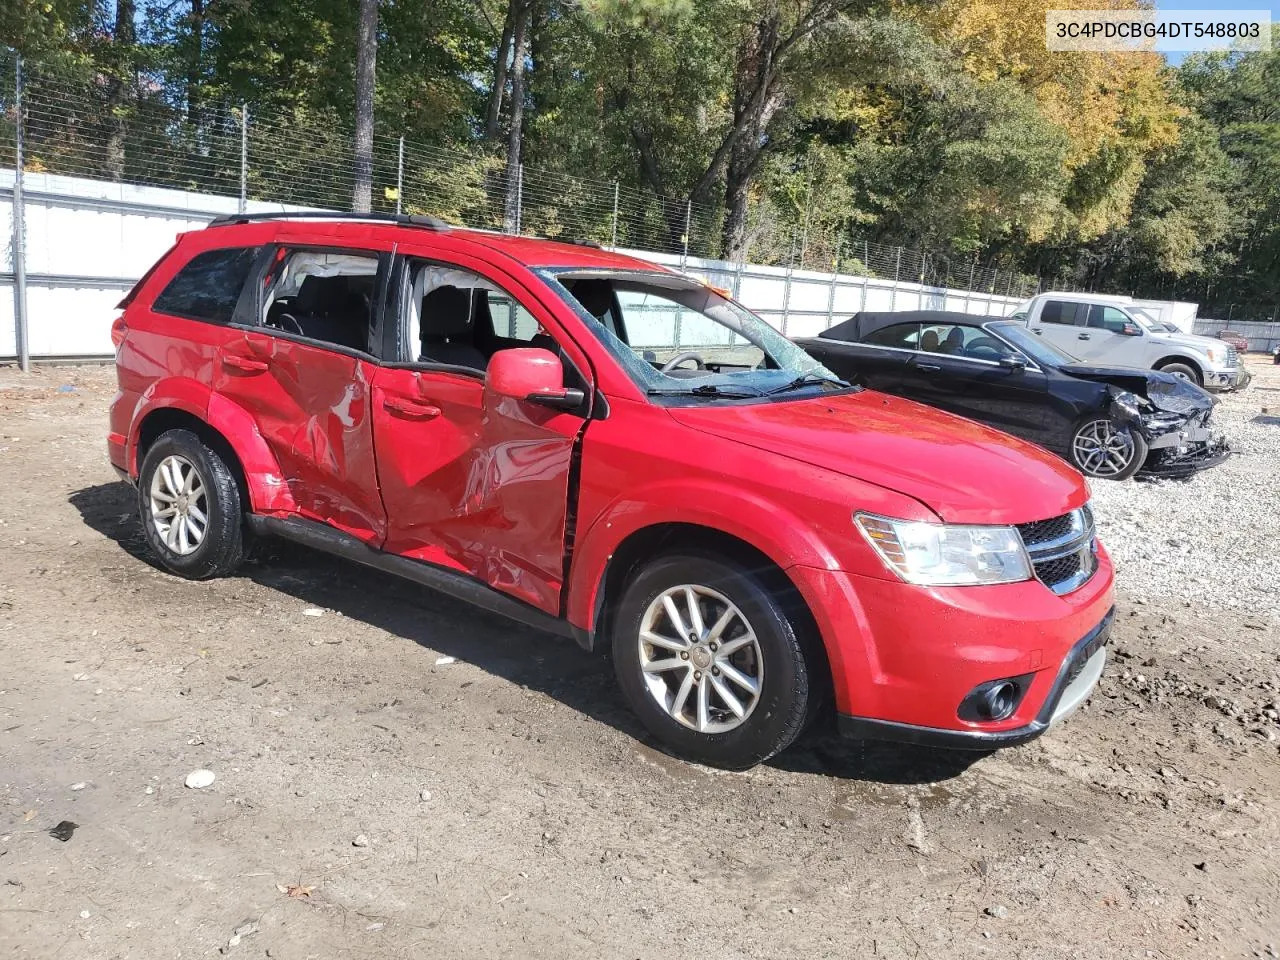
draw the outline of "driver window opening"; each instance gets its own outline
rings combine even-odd
[[[480,275],[465,269],[424,262],[410,264],[407,287],[405,338],[401,359],[409,362],[442,364],[484,372],[492,356],[501,350],[519,347],[541,348],[556,354],[565,366],[567,385],[579,384],[581,380],[554,338],[548,334],[531,312],[512,295]]]
[[[377,256],[308,250],[282,251],[268,283],[264,319],[265,326],[325,343],[371,354],[373,303],[379,262]]]

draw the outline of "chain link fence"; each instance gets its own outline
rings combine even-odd
[[[13,169],[20,104],[26,170],[193,191],[325,209],[349,209],[354,186],[354,139],[349,124],[338,117],[299,112],[258,113],[252,105],[202,105],[196,113],[170,99],[162,82],[144,75],[129,84],[76,63],[23,62],[23,89],[16,90],[15,55],[0,52],[0,166]],[[609,246],[710,258],[721,257],[722,211],[603,178],[568,175],[523,165],[509,170],[503,158],[479,150],[461,150],[420,143],[384,130],[374,135],[372,201],[374,211],[431,214],[470,226],[532,235],[594,241]],[[1029,296],[1039,288],[1036,279],[981,264],[858,239],[834,229],[779,222],[777,211],[761,203],[751,213],[765,241],[752,246],[752,260],[763,264],[848,273],[1012,296]]]

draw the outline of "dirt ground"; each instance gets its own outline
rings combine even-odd
[[[854,958],[1277,957],[1280,947],[1280,604],[1243,612],[1202,608],[1195,601],[1139,603],[1121,594],[1111,664],[1088,709],[1029,746],[985,757],[862,744],[815,733],[776,761],[745,774],[726,774],[677,762],[654,750],[618,698],[607,664],[573,646],[357,566],[281,544],[234,579],[195,584],[164,574],[146,560],[131,490],[116,480],[105,459],[105,408],[114,387],[111,369],[0,370],[0,956],[50,958],[264,957]],[[1280,377],[1258,365],[1261,381],[1231,404],[1280,407]],[[217,775],[207,790],[183,786],[198,767]],[[67,840],[50,835],[63,820],[79,825]]]

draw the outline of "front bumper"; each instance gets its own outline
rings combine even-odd
[[[830,663],[836,707],[844,730],[866,736],[975,746],[979,749],[1022,742],[1043,732],[1060,706],[1074,705],[1061,681],[1065,664],[1074,663],[1084,638],[1100,636],[1114,606],[1114,572],[1105,549],[1098,544],[1096,572],[1079,587],[1059,596],[1038,580],[977,587],[929,588],[835,570],[796,566],[788,571],[815,619]],[[960,704],[980,685],[1014,676],[1022,682],[1021,700],[1007,719],[985,721],[961,719]]]
[[[1203,385],[1206,389],[1217,390],[1232,390],[1247,384],[1249,377],[1242,364],[1235,367],[1219,370],[1204,370],[1203,375]]]
[[[1166,426],[1152,429],[1150,419],[1144,419],[1141,430],[1148,443],[1150,454],[1139,475],[1149,477],[1184,477],[1215,466],[1229,458],[1231,451],[1225,436],[1209,423],[1210,410],[1192,417],[1178,426]]]
[[[1048,695],[1035,718],[1025,725],[1016,728],[996,731],[943,729],[841,714],[837,718],[838,730],[844,735],[856,738],[894,741],[941,748],[986,750],[1021,745],[1041,735],[1053,725],[1071,715],[1091,694],[1102,674],[1107,659],[1106,646],[1114,616],[1113,610],[1108,612],[1103,621],[1076,643],[1062,663]]]

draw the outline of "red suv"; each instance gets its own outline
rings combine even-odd
[[[597,248],[451,228],[429,218],[232,217],[183,236],[127,297],[114,328],[120,389],[111,407],[110,460],[137,487],[145,535],[162,564],[180,576],[202,579],[234,572],[252,535],[276,535],[359,561],[612,653],[622,693],[653,735],[677,754],[721,767],[746,768],[784,749],[831,698],[849,735],[982,749],[1026,742],[1083,702],[1101,674],[1113,602],[1112,564],[1096,538],[1084,480],[1064,462],[1028,443],[922,405],[848,385],[730,298],[677,272]]]

